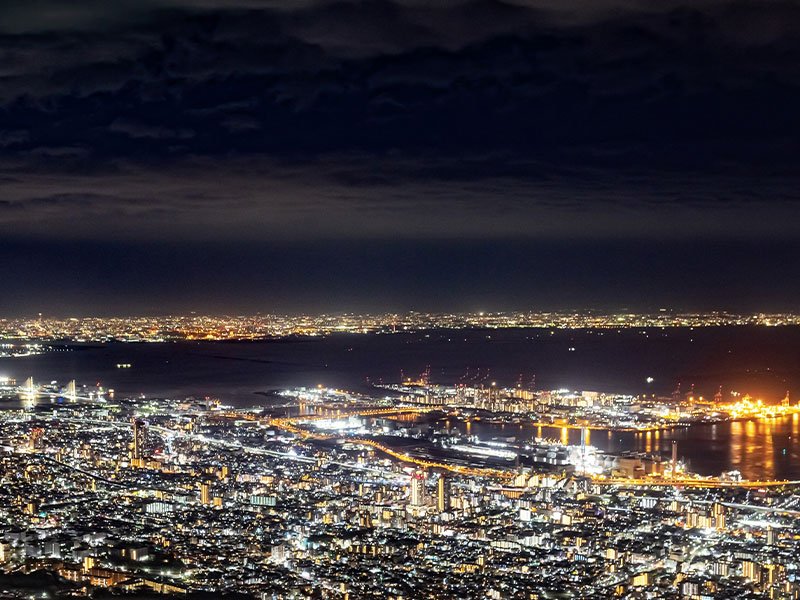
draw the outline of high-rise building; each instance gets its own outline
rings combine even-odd
[[[288,555],[287,547],[284,543],[272,545],[271,550],[270,557],[273,562],[282,563],[286,560]]]
[[[766,541],[769,546],[776,545],[777,536],[774,527],[768,526],[766,530]]]
[[[672,456],[671,460],[672,478],[677,478],[677,441],[672,439]]]
[[[715,525],[717,529],[725,529],[727,524],[726,513],[725,506],[718,502],[715,502],[713,506],[713,514],[715,521]]]
[[[742,561],[742,575],[746,578],[756,582],[760,582],[761,578],[760,568],[758,564],[752,561]]]
[[[437,505],[438,511],[443,512],[449,510],[450,506],[451,488],[451,481],[447,476],[443,475],[439,478],[438,484]]]
[[[134,466],[139,466],[144,456],[145,448],[145,425],[141,420],[133,419],[133,440],[132,457]]]
[[[210,484],[207,482],[202,482],[200,488],[200,496],[201,504],[205,505],[209,505],[212,503],[211,494]]]
[[[424,502],[424,476],[421,472],[416,472],[411,475],[410,490],[410,503],[414,506],[421,506]]]
[[[29,441],[29,449],[32,451],[40,450],[42,445],[41,440],[42,440],[43,430],[37,427],[31,430]]]
[[[729,563],[723,560],[713,563],[711,571],[713,575],[727,577],[729,574]]]
[[[0,544],[0,563],[8,562],[13,557],[13,553],[14,549],[12,545],[4,542]]]

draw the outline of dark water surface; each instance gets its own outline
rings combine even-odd
[[[402,375],[415,378],[430,364],[431,382],[456,383],[469,370],[471,378],[480,368],[481,378],[512,386],[520,377],[527,384],[535,373],[536,389],[564,388],[615,392],[669,394],[680,380],[683,391],[694,384],[697,395],[713,396],[720,386],[777,402],[790,389],[800,394],[800,327],[741,327],[727,328],[616,330],[502,330],[438,331],[391,335],[334,335],[326,338],[245,343],[211,342],[148,344],[116,343],[75,347],[75,351],[12,359],[0,359],[0,374],[23,380],[32,375],[37,382],[75,380],[79,383],[99,382],[126,397],[142,394],[161,397],[212,396],[238,406],[258,405],[265,398],[258,393],[286,387],[325,385],[368,392],[371,382],[394,382]],[[712,473],[738,468],[746,476],[800,477],[798,421],[791,418],[766,422],[741,422],[699,427],[651,436],[617,435],[606,441],[609,449],[632,448],[669,451],[672,437],[679,439],[680,452],[697,472]],[[593,434],[591,442],[602,448],[601,434]],[[117,363],[131,363],[131,369],[117,369]]]
[[[688,470],[705,475],[718,475],[723,472],[735,470],[740,472],[744,478],[754,480],[785,479],[800,480],[800,414],[775,419],[738,421],[696,426],[663,431],[642,433],[595,430],[587,432],[587,443],[605,451],[616,452],[627,450],[660,453],[666,457],[671,456],[672,440],[678,441],[678,455],[687,463]],[[551,427],[539,427],[515,424],[492,424],[480,422],[465,423],[449,418],[447,426],[488,439],[495,437],[513,437],[519,442],[540,437],[565,441],[576,445],[581,443],[581,431]]]

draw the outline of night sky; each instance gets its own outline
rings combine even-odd
[[[0,315],[141,313],[445,309],[472,310],[600,307],[757,310],[800,309],[800,5],[794,1],[523,0],[512,2],[442,0],[324,1],[97,0],[74,3],[40,0],[3,0],[0,10]]]

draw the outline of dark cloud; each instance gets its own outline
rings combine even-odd
[[[6,170],[10,176],[0,182],[0,192],[6,203],[0,207],[0,228],[12,235],[36,236],[45,231],[59,238],[190,239],[331,239],[495,238],[510,237],[603,239],[633,237],[687,239],[707,236],[748,239],[769,236],[797,236],[800,194],[793,178],[779,177],[751,181],[733,173],[710,180],[703,174],[650,172],[591,169],[553,168],[546,164],[483,156],[470,161],[431,158],[423,167],[417,160],[392,158],[380,161],[370,156],[323,158],[293,162],[237,157],[160,162],[156,165],[117,161],[111,169],[98,172],[81,157],[75,164],[66,156],[67,169],[31,171],[28,163]],[[498,164],[487,173],[486,165]]]
[[[123,119],[117,119],[108,126],[109,131],[117,133],[122,133],[134,138],[170,139],[171,138],[186,139],[194,136],[194,131],[187,129],[182,129],[177,131],[163,126],[163,124],[150,124],[138,121]]]
[[[786,1],[703,0],[691,3],[626,0],[533,0],[231,1],[152,0],[66,4],[49,0],[11,0],[0,5],[0,230],[4,236],[64,239],[261,239],[304,240],[481,238],[604,239],[797,238],[800,195],[800,4]]]
[[[555,8],[485,1],[410,6],[386,1],[300,4],[294,11],[249,3],[239,7],[192,9],[186,4],[145,3],[135,19],[116,19],[124,8],[98,6],[84,28],[66,18],[65,30],[18,34],[6,34],[0,42],[8,61],[2,89],[6,120],[29,128],[31,146],[47,134],[83,140],[99,153],[132,153],[138,147],[102,147],[117,123],[147,119],[159,130],[198,130],[202,134],[190,149],[202,153],[241,151],[276,153],[338,151],[356,148],[385,151],[424,148],[453,151],[464,143],[530,152],[548,145],[628,143],[665,136],[668,140],[711,140],[726,136],[791,137],[798,126],[789,105],[799,81],[797,25],[800,13],[793,5],[763,3],[758,6],[709,4],[707,10],[677,9],[653,14],[635,10],[613,13],[590,23],[557,24]],[[104,13],[110,21],[107,29],[92,28]],[[261,127],[224,127],[240,119]],[[160,144],[146,149],[169,153],[171,146]],[[752,17],[753,29],[739,26]]]

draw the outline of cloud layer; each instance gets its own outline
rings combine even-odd
[[[496,236],[796,236],[800,153],[800,6],[793,2],[709,0],[691,5],[629,1],[396,1],[196,2],[165,0],[81,3],[79,7],[39,0],[2,3],[0,24],[0,231],[26,235],[96,237],[231,237]]]

